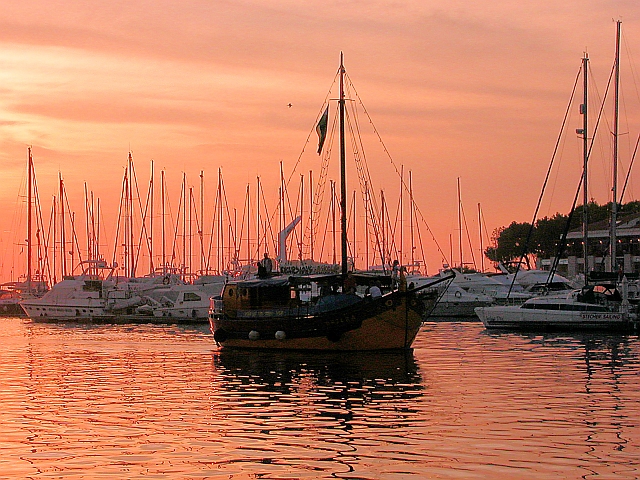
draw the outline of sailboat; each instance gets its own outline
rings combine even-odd
[[[585,274],[585,285],[580,289],[564,293],[534,297],[517,306],[502,306],[478,307],[474,310],[486,328],[541,330],[591,330],[625,332],[637,331],[637,316],[631,307],[628,298],[628,282],[626,277],[622,277],[622,292],[618,291],[616,281],[605,284],[589,284],[587,275]],[[587,101],[587,81],[588,57],[585,53],[583,60],[584,88],[584,101],[580,109],[583,119],[583,128],[576,132],[583,136],[583,163],[582,186],[584,198],[584,213],[588,203],[587,184],[588,144]],[[614,173],[616,168],[617,157],[617,117],[618,103],[617,99],[619,70],[620,21],[618,22],[616,41],[616,91],[614,137]],[[611,265],[612,271],[616,272],[615,235],[616,213],[616,192],[614,176],[611,229]],[[586,273],[588,249],[587,217],[585,212],[583,221],[585,272]]]
[[[424,319],[437,303],[438,294],[436,290],[418,297],[419,292],[440,283],[450,281],[453,276],[436,279],[416,288],[409,288],[403,276],[398,285],[391,276],[348,271],[346,214],[345,95],[344,86],[345,70],[341,53],[339,72],[339,122],[341,189],[341,274],[265,275],[261,278],[227,282],[220,301],[212,301],[209,320],[215,343],[224,348],[282,349],[295,350],[356,351],[410,349]],[[374,286],[375,295],[362,293]],[[324,140],[322,136],[319,151]]]

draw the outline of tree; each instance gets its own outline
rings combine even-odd
[[[518,223],[514,221],[508,227],[504,227],[494,230],[492,237],[494,246],[488,247],[485,251],[485,255],[494,262],[511,263],[518,261],[522,255],[530,252],[525,252],[524,248],[532,225],[526,222]],[[530,259],[525,254],[525,261],[530,268]]]
[[[531,251],[539,257],[546,258],[555,257],[558,253],[558,244],[566,227],[568,216],[556,213],[552,218],[545,217],[537,221],[532,237],[532,246]],[[576,213],[573,214],[575,218]]]
[[[545,217],[536,221],[527,246],[527,238],[531,224],[513,222],[507,227],[501,227],[493,231],[492,239],[494,245],[486,249],[484,253],[492,261],[506,264],[518,261],[525,252],[525,261],[529,268],[531,263],[530,255],[546,258],[555,257],[558,253],[558,246],[570,216],[557,213],[550,218]],[[592,200],[587,204],[588,223],[592,224],[610,219],[611,203],[600,205]],[[640,213],[640,201],[634,201],[619,205],[618,215],[623,216]],[[571,218],[569,231],[581,228],[583,220],[583,206],[581,205],[575,209]]]

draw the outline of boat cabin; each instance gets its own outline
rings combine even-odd
[[[289,314],[302,314],[301,310],[315,311],[339,307],[365,297],[369,286],[376,284],[384,291],[389,291],[391,287],[391,279],[387,276],[360,274],[349,274],[351,281],[355,281],[355,292],[344,292],[345,279],[337,274],[325,275],[318,274],[305,276],[280,276],[263,279],[257,279],[237,281],[226,284],[222,293],[222,303],[224,307],[224,312],[227,316],[236,317],[240,311],[242,316],[269,316],[271,312],[278,315]]]

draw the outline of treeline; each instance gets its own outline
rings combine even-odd
[[[559,242],[569,221],[569,232],[581,228],[583,217],[583,205],[575,208],[570,220],[570,216],[558,213],[551,217],[545,217],[536,221],[527,246],[527,239],[531,227],[531,223],[524,223],[512,222],[509,226],[497,228],[492,234],[493,246],[486,248],[484,254],[492,261],[507,264],[519,261],[521,256],[525,254],[524,260],[530,269],[534,257],[549,258],[557,255]],[[610,219],[611,203],[600,205],[593,200],[587,205],[588,225]],[[640,201],[635,201],[618,205],[618,216],[623,217],[627,215],[640,213]]]

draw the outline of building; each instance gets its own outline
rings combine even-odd
[[[617,246],[616,250],[617,264],[622,267],[624,272],[628,274],[640,275],[640,214],[633,214],[618,218],[616,232]],[[609,248],[610,242],[610,219],[589,225],[588,230],[588,272],[611,272],[611,265]],[[567,233],[567,245],[564,258],[560,258],[557,273],[571,279],[580,274],[584,274],[583,241],[583,233],[581,228]],[[539,268],[549,270],[554,259],[539,259]]]

